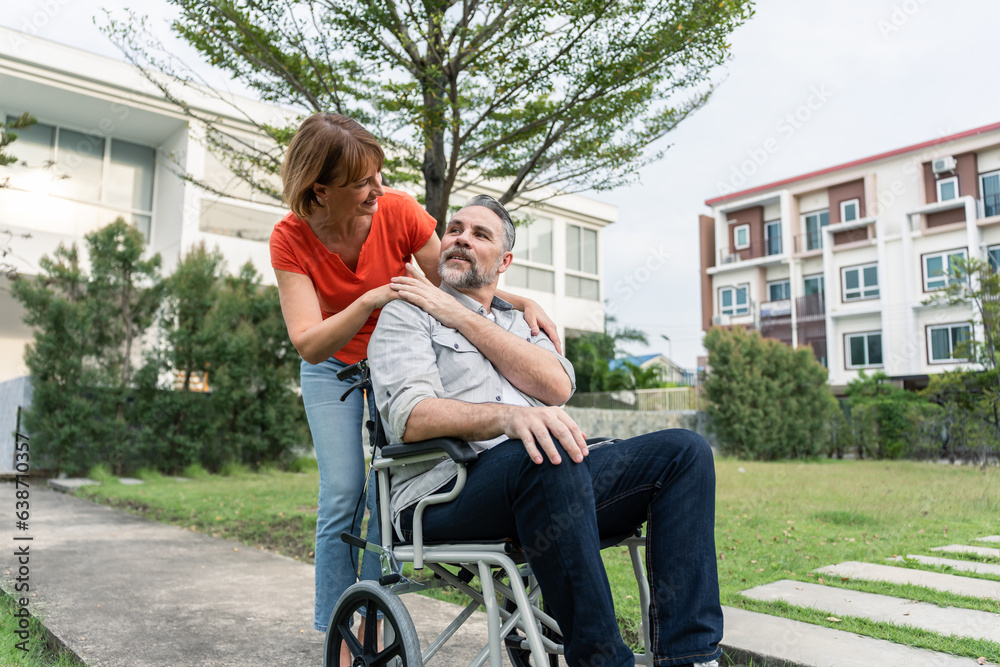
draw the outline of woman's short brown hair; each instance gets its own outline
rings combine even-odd
[[[332,113],[319,113],[311,116],[303,122],[290,143],[281,168],[283,195],[286,204],[300,218],[306,219],[320,204],[313,189],[313,184],[334,185],[344,185],[361,179],[374,168],[381,171],[384,161],[384,152],[375,137],[357,122],[345,116]]]

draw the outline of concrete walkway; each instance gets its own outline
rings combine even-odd
[[[266,667],[322,665],[324,635],[312,629],[314,566],[237,543],[158,523],[51,490],[31,487],[29,530],[18,534],[34,538],[12,544],[30,545],[30,610],[40,616],[49,631],[71,651],[94,667],[206,667],[215,666]],[[418,595],[406,595],[404,599],[425,643],[456,616],[456,606]],[[486,642],[486,617],[470,623],[439,653],[439,665],[467,665]],[[11,593],[18,568],[8,536],[0,558],[0,578],[4,590]],[[15,523],[13,484],[0,484],[0,520],[5,536]]]

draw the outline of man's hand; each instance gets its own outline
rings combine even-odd
[[[504,434],[513,439],[520,439],[533,462],[540,464],[544,461],[542,451],[552,464],[557,465],[562,461],[552,438],[556,438],[573,461],[579,463],[589,454],[586,442],[586,437],[574,420],[562,409],[554,407],[521,407],[509,406],[502,424]]]

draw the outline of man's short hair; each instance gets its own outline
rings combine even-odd
[[[481,194],[471,198],[463,207],[480,206],[484,207],[495,213],[500,219],[502,223],[503,233],[503,251],[508,252],[512,250],[515,242],[515,228],[509,213],[503,205],[494,198],[488,195]]]

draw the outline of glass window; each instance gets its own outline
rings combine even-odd
[[[739,225],[734,228],[734,245],[735,249],[744,249],[750,247],[749,227],[748,223],[747,224]]]
[[[857,368],[879,366],[883,366],[881,332],[870,332],[859,334],[850,334],[845,337],[847,368]]]
[[[971,340],[971,328],[968,323],[928,327],[929,336],[930,356],[931,362],[958,361],[965,361],[965,358],[961,358],[955,355],[964,351],[959,346]]]
[[[736,316],[749,314],[748,286],[744,285],[736,287],[725,287],[720,289],[720,314],[725,315],[734,315]]]
[[[804,294],[807,296],[817,294],[824,294],[824,275],[808,276],[804,278]]]
[[[981,192],[983,200],[984,212],[984,216],[988,216],[1000,215],[1000,170],[980,175]]]
[[[958,179],[957,175],[947,178],[938,180],[936,185],[937,189],[937,197],[939,202],[947,201],[959,197]]]
[[[595,230],[575,225],[567,225],[567,269],[597,275],[597,231]]]
[[[859,199],[853,199],[841,202],[840,206],[842,222],[848,222],[853,221],[859,218]]]
[[[850,301],[877,298],[879,294],[878,275],[877,264],[846,268],[842,269],[842,285],[843,301]]]
[[[533,218],[529,224],[520,227],[514,253],[517,258],[541,264],[553,265],[553,241],[552,220],[545,218]]]
[[[780,301],[790,299],[790,280],[782,280],[768,283],[769,301]]]
[[[988,248],[988,261],[990,266],[993,271],[1000,271],[1000,245]]]
[[[11,131],[17,134],[16,142],[10,146],[7,152],[11,153],[17,158],[18,162],[34,168],[44,168],[53,158],[53,149],[55,138],[55,127],[41,123],[37,123],[26,129]],[[7,116],[7,122],[12,123],[18,119],[14,116]]]
[[[105,138],[60,128],[57,133],[56,170],[59,176],[53,189],[54,194],[83,201],[101,202],[102,173],[104,161]]]
[[[555,292],[554,283],[554,274],[552,271],[515,264],[511,264],[505,274],[505,283],[507,286],[524,288],[553,293]]]
[[[570,275],[566,275],[566,292],[567,296],[582,298],[595,301],[599,301],[599,281]]]
[[[766,222],[764,227],[766,254],[771,255],[781,254],[782,250],[782,242],[781,221]]]
[[[822,228],[828,226],[829,222],[829,214],[828,210],[824,210],[804,215],[806,239],[805,250],[814,250],[822,248]]]
[[[932,291],[946,288],[948,284],[964,282],[959,265],[960,260],[964,260],[966,256],[965,249],[957,251],[950,251],[926,255],[923,256],[924,266],[924,291]]]
[[[106,203],[116,207],[139,210],[152,210],[152,200],[155,152],[153,148],[115,139],[112,139],[110,161],[108,171]]]

